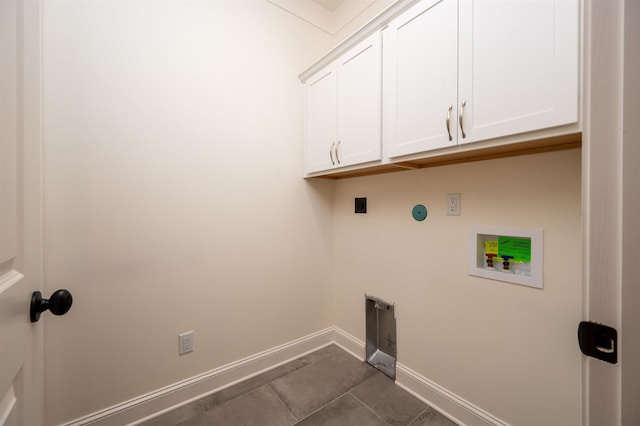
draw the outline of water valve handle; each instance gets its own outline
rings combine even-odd
[[[510,256],[505,255],[501,256],[503,260],[503,270],[509,270],[510,268],[509,259],[513,259],[513,256]]]

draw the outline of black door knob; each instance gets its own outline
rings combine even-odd
[[[49,310],[55,315],[63,315],[67,313],[72,305],[73,299],[71,293],[65,289],[60,289],[53,293],[49,299],[43,299],[40,291],[33,292],[31,300],[30,313],[31,322],[37,322],[39,319],[42,312]]]

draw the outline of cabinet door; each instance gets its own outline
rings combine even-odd
[[[335,66],[332,64],[319,72],[307,81],[305,85],[305,173],[311,173],[330,169],[335,166],[334,150],[337,143],[337,130],[336,125],[337,113],[336,108],[337,84]]]
[[[459,104],[464,103],[462,123],[466,138],[459,133],[459,143],[465,143],[573,123],[578,120],[578,0],[460,0],[459,69]]]
[[[381,159],[382,81],[381,34],[377,32],[343,55],[337,62],[338,90],[338,143],[336,149],[336,156],[340,166],[352,165]]]
[[[457,95],[457,0],[428,0],[419,3],[392,21],[383,32],[384,56],[383,80],[384,94],[384,141],[387,156],[394,157],[455,145],[456,141]],[[450,126],[447,130],[447,116]]]

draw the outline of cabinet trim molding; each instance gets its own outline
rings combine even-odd
[[[381,29],[400,13],[421,0],[399,0],[388,7],[366,24],[349,36],[320,59],[299,75],[299,78],[303,84],[311,77],[323,68],[336,60],[359,43],[375,32]]]

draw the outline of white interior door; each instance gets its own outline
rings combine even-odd
[[[43,353],[42,324],[31,324],[29,313],[31,293],[41,289],[40,221],[41,213],[39,149],[39,7],[38,2],[25,2],[21,0],[0,0],[0,425],[38,425],[43,423]]]
[[[637,53],[639,8],[636,0],[620,0],[604,2],[592,0],[585,2],[585,96],[583,142],[583,168],[584,242],[585,248],[584,271],[585,287],[589,291],[585,300],[585,319],[615,328],[618,332],[617,363],[612,364],[592,358],[584,358],[584,390],[585,398],[583,424],[588,426],[611,425],[634,426],[640,424],[638,397],[640,378],[640,342],[639,336],[640,312],[637,308],[639,298],[637,248],[640,237],[640,205],[639,201],[640,175],[637,164],[640,153],[639,130],[640,60]]]

